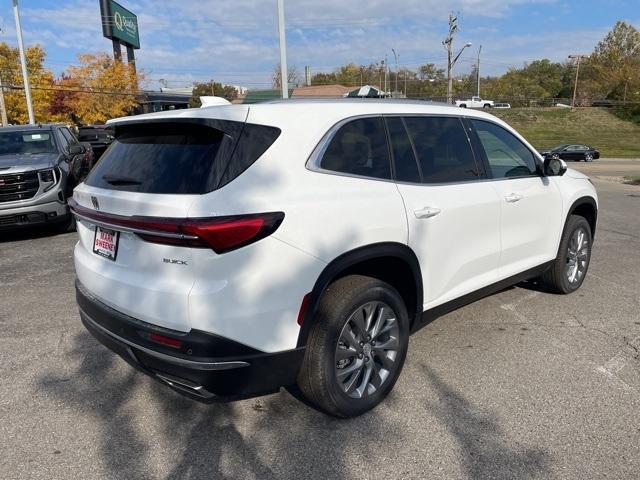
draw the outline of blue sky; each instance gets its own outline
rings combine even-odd
[[[625,20],[640,28],[640,0],[396,0],[392,2],[379,0],[286,0],[288,61],[302,72],[304,65],[311,65],[313,71],[327,71],[348,62],[366,64],[378,61],[394,48],[400,53],[400,64],[414,68],[429,61],[444,67],[446,55],[441,43],[446,33],[448,11],[458,12],[460,30],[456,38],[457,46],[471,41],[474,46],[465,51],[456,68],[456,74],[470,71],[479,44],[483,45],[482,56],[483,74],[495,74],[538,58],[564,60],[569,53],[589,53],[618,20]],[[157,87],[160,79],[175,87],[189,86],[195,80],[211,79],[252,88],[264,88],[270,86],[270,74],[279,57],[275,0],[120,0],[121,4],[138,15],[142,49],[136,51],[138,64],[146,72],[150,87]],[[47,66],[57,74],[76,61],[79,53],[111,50],[110,41],[102,37],[98,0],[20,0],[25,44],[39,43],[48,51]],[[16,44],[15,30],[10,0],[0,0],[1,40]]]

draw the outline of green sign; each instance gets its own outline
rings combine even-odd
[[[105,22],[109,28],[106,29],[105,36],[118,40],[122,43],[137,49],[140,48],[138,25],[137,20],[137,16],[113,0],[108,0],[108,20]]]

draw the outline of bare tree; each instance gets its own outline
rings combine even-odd
[[[297,86],[300,81],[300,75],[297,68],[294,66],[288,67],[287,78],[289,86]],[[275,65],[272,73],[272,86],[275,90],[281,88],[281,68],[279,63]]]

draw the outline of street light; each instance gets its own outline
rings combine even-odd
[[[396,70],[395,86],[394,93],[397,93],[398,91],[398,60],[399,56],[393,47],[392,49],[391,49],[393,53],[395,58]]]
[[[447,74],[448,78],[447,95],[447,103],[452,105],[452,97],[453,83],[452,70],[456,63],[459,58],[465,49],[472,46],[472,42],[467,42],[460,50],[456,56],[452,59],[452,37],[450,41],[446,42],[448,53],[448,63]]]
[[[462,48],[459,52],[454,59],[452,63],[452,67],[454,66],[457,61],[464,50],[464,49],[472,46],[472,44],[471,42],[467,42]]]

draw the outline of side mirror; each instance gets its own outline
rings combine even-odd
[[[551,157],[547,157],[544,161],[544,174],[547,176],[561,176],[565,174],[567,170],[567,164],[563,160],[556,158]]]
[[[85,148],[81,145],[70,145],[67,150],[69,155],[77,155],[81,154],[85,152]]]

